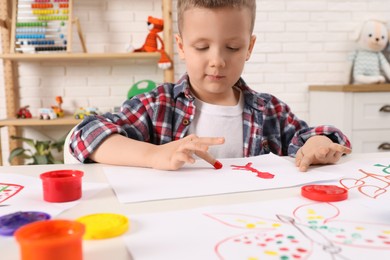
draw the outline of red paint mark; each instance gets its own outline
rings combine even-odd
[[[373,243],[374,241],[375,240],[367,239],[366,238],[366,242],[369,243]]]
[[[258,243],[258,246],[265,247],[268,245],[264,243]]]
[[[293,243],[298,243],[298,240],[294,239],[290,241]]]
[[[283,234],[276,234],[275,237],[283,237]]]
[[[305,253],[308,251],[306,249],[302,248],[297,248],[297,251],[301,253]]]
[[[285,247],[283,247],[278,250],[282,251],[289,251],[289,249]]]
[[[384,244],[389,245],[390,245],[390,241],[384,241]]]
[[[270,179],[274,178],[274,175],[268,172],[263,172],[256,169],[250,166],[253,164],[250,162],[243,166],[235,165],[231,165],[231,167],[234,167],[233,170],[244,170],[252,172],[257,173],[257,177],[265,179]]]
[[[379,235],[378,238],[383,239],[387,239],[388,237],[387,236]]]
[[[264,240],[267,242],[273,241],[273,238],[268,238]]]
[[[292,257],[296,259],[300,259],[301,257],[301,256],[293,254]]]

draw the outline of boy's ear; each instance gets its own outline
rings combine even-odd
[[[251,37],[249,46],[246,58],[246,61],[248,61],[250,57],[256,41],[256,37],[257,36],[253,35]]]
[[[183,43],[182,38],[179,34],[176,34],[175,37],[176,42],[178,50],[178,52],[180,59],[184,60],[185,58],[183,47]]]

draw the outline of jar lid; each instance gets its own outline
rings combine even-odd
[[[34,222],[42,220],[46,220],[50,219],[50,215],[44,212],[32,211],[26,211],[24,212],[21,211],[17,212],[1,216],[0,219],[0,235],[7,236],[12,236],[16,230],[25,225]]]
[[[98,239],[102,239],[114,237],[121,235],[127,231],[129,227],[129,221],[127,217],[119,214],[107,213],[100,213],[96,214],[88,215],[78,218],[77,220],[85,225],[86,231],[83,238],[89,240]]]
[[[331,202],[340,201],[344,200],[348,198],[348,192],[345,188],[339,187],[335,185],[306,185],[301,187],[301,194],[302,196],[312,200],[324,202]]]

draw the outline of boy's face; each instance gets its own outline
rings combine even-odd
[[[181,34],[176,36],[176,40],[178,47],[180,58],[185,60],[187,71],[189,76],[192,89],[197,97],[206,102],[217,104],[223,104],[223,101],[232,97],[233,93],[232,87],[240,77],[244,67],[245,61],[249,59],[255,40],[255,36],[251,36],[251,12],[246,8],[220,8],[216,9],[194,8],[184,12]]]

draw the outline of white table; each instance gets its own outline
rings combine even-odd
[[[300,191],[299,187],[289,188],[237,193],[199,197],[175,199],[125,204],[120,204],[111,188],[106,188],[90,199],[83,201],[76,206],[62,213],[55,217],[57,219],[75,219],[82,216],[95,213],[116,213],[130,216],[131,223],[131,215],[136,214],[149,213],[193,208],[211,205],[235,204],[237,203],[262,201],[287,198],[298,195]],[[103,170],[104,165],[100,164],[73,164],[71,165],[47,165],[25,166],[6,166],[0,167],[0,181],[2,173],[7,173],[24,174],[38,177],[41,173],[52,170],[65,169],[76,169],[84,171],[83,181],[107,183]],[[115,238],[100,240],[87,240],[83,241],[84,259],[87,260],[113,259],[117,260],[132,259],[125,246],[120,236]],[[0,248],[1,256],[8,260],[15,259],[19,259],[19,247],[15,240],[15,246],[8,248]],[[353,154],[344,157],[340,160],[346,161],[355,158],[365,158],[390,157],[390,152],[385,153]],[[286,159],[293,160],[291,157]],[[129,231],[131,235],[131,226]]]

